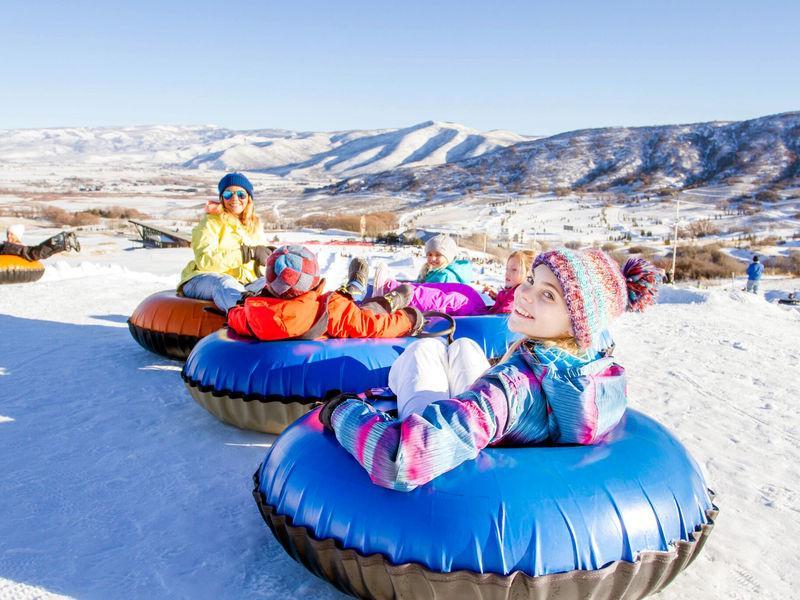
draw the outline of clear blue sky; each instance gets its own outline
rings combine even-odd
[[[550,134],[586,127],[680,123],[719,119],[735,120],[800,109],[800,3],[796,1],[593,2],[479,1],[292,1],[70,1],[4,0],[0,5],[0,74],[0,128],[154,124],[213,124],[240,129],[270,127],[303,130],[328,130],[406,126],[429,119],[459,122],[480,129],[507,129],[526,134]]]

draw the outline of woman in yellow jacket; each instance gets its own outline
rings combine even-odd
[[[237,304],[245,291],[258,292],[266,283],[259,273],[270,252],[264,244],[265,238],[261,222],[255,213],[253,199],[253,185],[242,173],[229,173],[220,180],[218,187],[220,196],[221,210],[207,214],[192,232],[192,247],[195,257],[183,270],[178,291],[187,297],[213,301],[221,310],[226,311]]]

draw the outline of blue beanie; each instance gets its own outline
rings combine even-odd
[[[226,174],[218,183],[218,190],[220,195],[227,188],[231,186],[239,186],[246,190],[251,197],[253,197],[253,185],[245,175],[241,173],[235,172]]]

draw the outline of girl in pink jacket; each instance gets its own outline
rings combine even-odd
[[[457,316],[496,314],[506,314],[511,312],[515,290],[524,280],[536,255],[530,250],[520,250],[512,253],[506,262],[505,286],[497,292],[485,285],[483,290],[494,300],[494,304],[487,307],[480,293],[471,286],[463,283],[410,283],[414,293],[408,305],[423,311],[435,311]],[[387,278],[385,263],[377,266],[373,287],[373,295],[380,296],[395,289],[405,282]]]

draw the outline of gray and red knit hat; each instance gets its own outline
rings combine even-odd
[[[303,246],[299,245],[286,245],[278,248],[271,253],[267,260],[265,268],[266,286],[273,295],[285,298],[297,297],[317,287],[321,280],[318,262],[315,254]]]
[[[546,265],[560,282],[569,314],[576,342],[583,350],[597,345],[603,332],[611,322],[626,310],[640,311],[655,302],[656,292],[661,279],[661,271],[649,262],[640,258],[630,258],[622,269],[614,259],[600,249],[572,250],[564,247],[539,254],[533,263],[532,269],[541,264]]]

